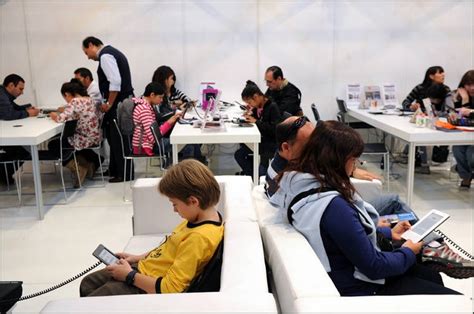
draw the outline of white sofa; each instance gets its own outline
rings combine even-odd
[[[219,292],[206,293],[157,294],[80,298],[51,301],[43,308],[42,313],[88,312],[121,312],[126,313],[139,312],[257,312],[277,313],[277,307],[273,295],[268,292],[268,287],[262,242],[253,201],[251,196],[253,187],[250,177],[238,176],[218,176],[217,179],[221,187],[222,195],[218,207],[225,219],[224,252],[221,279],[221,287]],[[132,253],[142,253],[155,247],[180,221],[179,216],[174,212],[167,198],[157,192],[158,179],[138,179],[133,187],[133,199],[134,215],[133,222],[134,234],[124,250]]]
[[[422,311],[429,312],[472,312],[473,308],[472,301],[468,296],[431,296],[427,295],[393,296],[341,297],[333,283],[306,239],[287,222],[286,213],[278,210],[269,203],[263,191],[263,185],[254,188],[253,195],[256,205],[258,218],[263,239],[266,258],[268,264],[272,272],[272,288],[282,313],[325,312],[414,312]],[[364,199],[369,200],[378,195],[382,189],[379,181],[371,182],[355,180],[355,186]]]

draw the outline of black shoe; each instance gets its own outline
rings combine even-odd
[[[107,181],[110,183],[115,183],[124,182],[124,179],[121,177],[115,177],[111,178]]]

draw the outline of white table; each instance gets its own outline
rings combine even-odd
[[[414,123],[409,122],[410,116],[387,115],[371,114],[367,110],[351,108],[348,108],[348,114],[353,117],[359,120],[367,123],[385,132],[407,141],[409,144],[408,167],[407,174],[407,190],[406,203],[410,206],[412,202],[414,182],[415,154],[415,146],[453,145],[474,145],[474,132],[445,132],[429,128],[424,128],[416,127]]]
[[[190,125],[176,123],[176,124],[170,136],[170,143],[172,144],[173,164],[178,163],[178,152],[180,147],[189,144],[212,144],[235,143],[245,143],[253,152],[253,170],[254,184],[258,184],[259,174],[259,144],[261,140],[261,136],[258,128],[254,125],[251,127],[240,127],[236,124],[230,123],[225,123],[226,127],[224,131],[206,130],[201,130],[201,128],[194,128]]]
[[[40,172],[40,165],[38,155],[38,145],[47,140],[60,133],[62,129],[63,124],[57,123],[48,118],[43,118],[31,117],[26,119],[7,121],[0,121],[0,146],[31,146],[31,151],[36,202],[40,220],[44,219],[43,207],[42,188]]]

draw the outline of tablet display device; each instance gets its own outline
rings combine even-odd
[[[402,234],[402,238],[406,240],[411,240],[416,243],[424,239],[427,235],[433,231],[440,225],[450,217],[448,214],[441,212],[437,210],[433,209],[426,215],[422,218],[415,224],[413,225],[411,229]]]

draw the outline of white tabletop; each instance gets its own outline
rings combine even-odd
[[[413,123],[408,122],[412,116],[405,116],[378,114],[372,114],[368,112],[368,110],[352,108],[348,108],[348,115],[372,125],[377,128],[396,136],[408,142],[427,145],[432,144],[444,144],[448,145],[455,144],[466,144],[470,143],[474,144],[474,132],[446,132],[424,127],[418,127]]]
[[[0,146],[30,145],[37,145],[49,139],[55,135],[61,133],[62,123],[57,123],[46,117],[42,118],[32,117],[28,118],[8,121],[0,121]]]
[[[254,125],[251,127],[243,127],[227,121],[223,130],[201,130],[201,128],[195,128],[190,125],[176,123],[176,124],[170,136],[170,144],[209,144],[232,143],[261,143],[261,136],[258,128]],[[227,116],[227,120],[230,120],[235,117],[240,117],[243,111],[237,106],[232,106],[218,112]],[[200,115],[203,115],[200,109],[196,109],[200,111]]]

